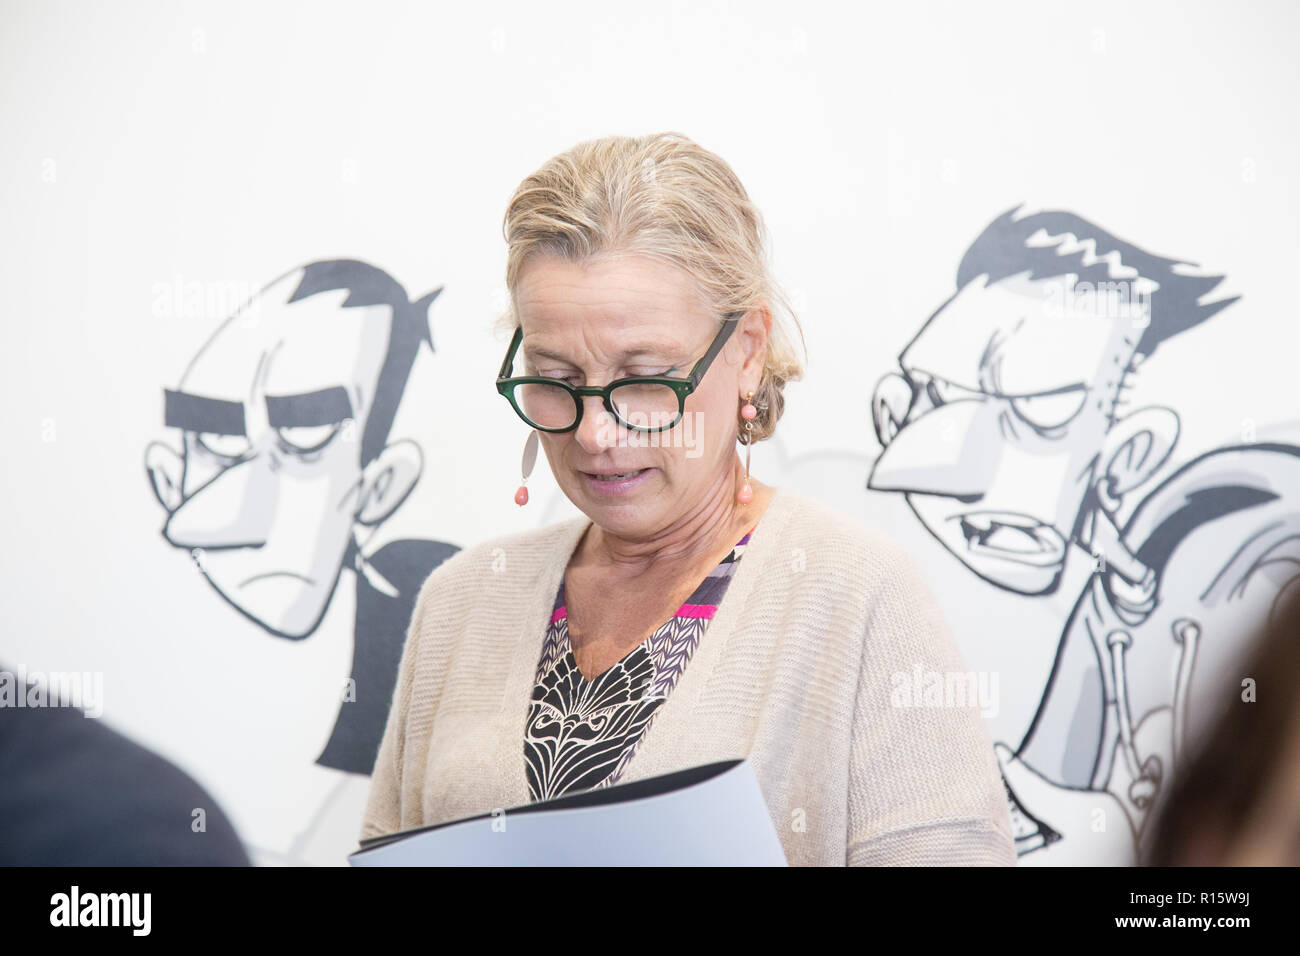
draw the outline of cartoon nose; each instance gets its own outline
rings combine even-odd
[[[938,494],[956,497],[981,496],[987,491],[996,472],[999,438],[996,428],[996,409],[987,402],[972,399],[947,403],[926,413],[898,430],[876,461],[867,482],[867,487],[874,490]]]
[[[256,458],[229,467],[188,497],[169,519],[163,531],[164,538],[177,548],[199,548],[261,547],[265,542],[270,521],[275,507],[273,489],[258,487],[257,476],[266,469],[255,468]]]

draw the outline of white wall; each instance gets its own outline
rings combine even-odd
[[[299,264],[331,258],[362,258],[401,281],[412,298],[444,285],[430,313],[437,352],[419,355],[391,436],[415,439],[425,454],[420,484],[369,546],[414,536],[464,545],[565,513],[542,461],[531,485],[540,508],[512,504],[525,430],[489,385],[505,345],[489,329],[503,301],[502,211],[517,182],[551,155],[589,137],[679,129],[730,161],[767,217],[776,269],[800,311],[811,356],[806,380],[791,387],[778,441],[754,450],[756,475],[807,489],[896,535],[926,563],[973,668],[1002,674],[1003,703],[989,729],[1014,749],[1033,715],[1078,586],[1039,600],[1011,594],[973,576],[929,535],[898,496],[864,488],[879,448],[870,423],[870,392],[932,312],[951,294],[962,253],[989,222],[1012,206],[1069,211],[1143,249],[1227,276],[1212,297],[1243,296],[1223,313],[1162,346],[1134,387],[1131,403],[1176,409],[1181,431],[1163,474],[1209,450],[1250,437],[1295,439],[1297,332],[1290,283],[1300,243],[1295,5],[1195,3],[656,4],[183,3],[6,2],[0,8],[0,174],[3,184],[0,266],[7,292],[0,377],[6,436],[0,659],[35,669],[104,672],[106,720],[174,759],[212,790],[261,859],[338,863],[354,843],[365,780],[311,764],[327,735],[351,652],[351,588],[342,585],[318,631],[302,643],[275,639],[230,608],[159,534],[164,516],[141,466],[150,441],[180,442],[162,423],[162,397],[233,308],[221,291],[257,289]],[[1125,843],[1078,838],[1075,858],[1124,859]],[[211,310],[168,296],[176,286],[213,297]],[[455,417],[433,415],[454,394]]]

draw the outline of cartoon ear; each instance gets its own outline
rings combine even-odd
[[[184,460],[183,455],[164,443],[155,441],[146,446],[145,468],[155,495],[162,506],[169,513],[175,511],[183,501],[182,485],[184,470]]]
[[[355,518],[361,525],[372,526],[380,524],[395,512],[417,484],[422,472],[422,453],[418,444],[406,438],[390,444],[364,469],[362,499]]]
[[[1098,492],[1111,511],[1123,496],[1148,481],[1167,460],[1177,442],[1180,426],[1178,415],[1171,408],[1153,406],[1138,410],[1117,422],[1106,435],[1101,456],[1101,480],[1098,485]]]

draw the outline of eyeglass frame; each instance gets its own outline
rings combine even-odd
[[[512,340],[496,380],[497,391],[507,399],[519,417],[532,428],[549,433],[563,433],[575,430],[580,425],[584,412],[583,396],[601,397],[604,408],[624,427],[630,430],[647,433],[661,432],[675,427],[684,415],[686,398],[697,389],[708,369],[735,329],[744,313],[739,311],[726,318],[706,353],[694,365],[688,377],[684,378],[663,375],[655,376],[633,376],[615,380],[603,386],[573,386],[562,380],[539,376],[506,377],[523,337],[522,326],[516,327]],[[656,427],[637,425],[626,422],[612,404],[613,389],[632,384],[656,384],[669,386],[677,395],[679,408],[676,416],[670,423]],[[546,428],[532,423],[520,408],[514,393],[516,386],[534,383],[562,387],[571,394],[576,408],[575,421],[565,428]]]

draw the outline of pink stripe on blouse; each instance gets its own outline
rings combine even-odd
[[[683,604],[677,612],[676,616],[680,617],[701,618],[712,618],[716,611],[716,605],[704,604]]]
[[[706,618],[710,619],[715,615],[717,606],[706,604],[682,604],[674,616],[689,618]],[[566,607],[562,605],[553,612],[551,623],[567,617]]]

